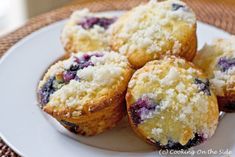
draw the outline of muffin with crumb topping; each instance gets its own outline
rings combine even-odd
[[[228,112],[235,112],[235,36],[232,36],[227,39],[215,39],[211,45],[205,45],[203,49],[198,53],[194,59],[194,63],[199,67],[204,70],[204,71],[208,76],[209,77],[212,88],[215,92],[218,98],[218,101],[220,110]]]
[[[114,23],[115,22],[117,18],[109,15],[102,15],[102,16],[94,13],[90,13],[88,9],[82,9],[84,10],[79,10],[74,12],[66,24],[62,32],[61,39],[63,45],[65,49],[68,53],[86,52],[90,51],[103,50],[108,50],[110,49],[108,41],[110,36],[109,29],[110,25]]]
[[[110,44],[113,50],[118,51],[123,54],[127,56],[130,62],[134,67],[139,68],[149,61],[161,58],[166,55],[174,55],[179,56],[191,61],[195,55],[197,47],[196,24],[196,18],[194,12],[183,2],[176,0],[170,0],[159,2],[152,0],[149,3],[139,6],[133,9],[122,16],[112,25],[111,31],[111,35]]]
[[[215,95],[210,89],[208,80],[201,71],[196,68],[190,62],[171,56],[173,57],[167,57],[162,60],[157,60],[149,62],[143,67],[135,72],[128,85],[128,88],[126,96],[128,116],[131,125],[134,131],[147,142],[154,145],[158,148],[167,149],[174,149],[178,150],[182,149],[186,149],[199,144],[205,141],[213,135],[217,127],[219,114],[217,100]]]
[[[59,61],[50,67],[43,78],[40,82],[38,88],[38,94],[40,103],[42,109],[60,122],[64,126],[75,133],[88,136],[95,135],[115,126],[120,121],[124,115],[124,102],[127,85],[133,71],[130,66],[126,57],[114,52],[91,52],[87,53],[80,53],[72,55],[68,60]]]

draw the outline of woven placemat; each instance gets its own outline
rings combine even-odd
[[[126,10],[131,8],[143,2],[145,2],[148,0],[120,0],[116,1],[110,0],[86,0],[76,5],[64,7],[47,13],[39,16],[28,21],[25,25],[13,32],[5,36],[0,38],[0,57],[13,45],[21,39],[33,32],[43,27],[60,20],[67,18],[74,10],[84,8],[88,8],[93,11],[97,11],[120,10]],[[218,0],[184,0],[187,4],[193,8],[197,15],[198,20],[202,21],[209,24],[213,25],[233,34],[235,34],[235,0],[222,0],[224,1]],[[18,156],[0,139],[0,156],[3,157],[3,156],[8,157]]]

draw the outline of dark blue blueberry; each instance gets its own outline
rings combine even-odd
[[[105,29],[107,29],[110,25],[116,21],[116,18],[109,18],[101,17],[103,18],[95,17],[91,17],[87,18],[82,22],[78,24],[80,25],[85,29],[89,29],[94,27],[94,25],[98,25],[104,28]]]
[[[79,58],[75,57],[75,61],[74,62],[68,70],[63,73],[63,79],[65,83],[69,83],[69,81],[74,79],[78,81],[80,80],[77,76],[76,78],[76,74],[78,70],[91,66],[95,66],[94,65],[90,60],[92,56],[101,57],[102,57],[103,54],[95,53],[97,54],[85,54]]]
[[[223,72],[225,72],[226,71],[234,66],[235,66],[235,58],[228,59],[224,57],[222,58],[220,58],[217,65],[218,65],[219,69]]]
[[[84,54],[83,56],[79,58],[75,57],[75,63],[71,65],[72,66],[68,69],[70,70],[68,70],[63,73],[63,78],[65,83],[67,83],[71,80],[73,79],[78,80],[79,80],[79,78],[75,79],[76,78],[76,74],[78,70],[85,68],[89,66],[94,66],[94,65],[90,60],[90,59],[93,55]]]
[[[75,133],[79,132],[77,131],[79,127],[79,126],[73,123],[62,120],[60,121],[62,125],[66,126],[71,132]]]
[[[181,8],[185,8],[185,6],[180,4],[174,3],[172,5],[172,10],[175,11],[176,11]]]
[[[117,18],[100,18],[99,23],[98,25],[106,29],[113,23],[115,22]]]
[[[63,74],[63,79],[65,83],[69,83],[68,82],[76,77],[76,71],[65,71]]]
[[[130,112],[133,123],[136,125],[140,124],[143,120],[141,119],[141,115],[143,114],[148,115],[150,112],[155,110],[157,106],[157,105],[153,100],[146,96],[143,97],[138,99],[136,103],[132,104],[130,108],[129,107],[129,112]]]
[[[80,66],[80,70],[81,69],[91,66],[95,66],[94,65],[91,61],[87,61],[79,65]]]
[[[196,83],[199,89],[199,91],[201,91],[205,93],[206,95],[210,96],[211,95],[210,88],[210,84],[208,79],[206,79],[206,81],[201,80],[197,78],[196,77],[194,83],[195,81],[195,85]]]
[[[55,90],[53,86],[53,82],[55,81],[55,77],[53,77],[49,79],[42,87],[39,91],[39,100],[41,105],[45,105],[46,104],[49,102],[49,98],[51,94],[55,92]]]
[[[75,64],[71,65],[71,67],[69,69],[69,71],[75,71],[79,70],[79,64]]]
[[[84,60],[87,61],[91,58],[91,55],[87,54],[84,54],[83,57]]]
[[[79,58],[75,58],[75,62],[78,64],[71,65],[73,66],[69,69],[72,71],[72,70],[75,71],[79,71],[77,70],[82,69],[89,66],[94,66],[94,65],[90,60],[92,56],[101,57],[104,55],[101,53],[97,53],[93,54],[89,54],[91,55],[85,54],[81,57]]]
[[[87,18],[86,20],[79,24],[85,29],[89,29],[93,27],[93,26],[99,22],[99,18],[95,17],[90,17],[92,18]]]
[[[94,64],[90,61],[84,61],[82,62],[81,62],[75,65],[72,65],[68,71],[71,71],[76,72],[81,69],[85,68],[89,66],[94,66]]]
[[[62,120],[60,122],[64,125],[68,127],[76,127],[77,125],[73,123]]]
[[[83,63],[84,62],[89,61],[92,56],[88,54],[84,54],[83,56],[79,58],[75,57],[75,62],[79,64]]]
[[[188,149],[201,143],[205,141],[205,140],[202,135],[200,135],[196,133],[195,134],[194,138],[189,140],[187,144],[183,145],[178,142],[175,142],[171,140],[169,140],[167,145],[162,145],[158,142],[156,142],[156,146],[158,147],[159,146],[163,149],[172,149],[177,150]]]

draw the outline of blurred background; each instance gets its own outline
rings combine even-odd
[[[43,13],[63,6],[78,3],[86,0],[1,0],[0,7],[0,36],[2,36],[7,33],[8,33],[13,30],[24,24],[28,19],[36,16]]]
[[[0,0],[1,1],[0,6],[0,37],[16,29],[21,26],[29,19],[36,16],[49,11],[68,5],[79,4],[91,2],[93,0]],[[219,26],[223,23],[221,22],[223,21],[217,20],[214,17],[218,16],[218,20],[221,17],[225,20],[226,19],[230,21],[228,25],[226,26],[226,30],[229,30],[231,32],[235,32],[235,30],[234,23],[232,22],[235,17],[230,13],[235,11],[235,0],[183,0],[187,2],[188,2],[192,5],[194,5],[200,3],[203,5],[208,5],[207,9],[211,7],[215,9],[209,9],[201,13],[202,17],[208,17],[213,16],[213,18],[207,18],[209,19],[204,18],[207,23],[210,23]],[[221,5],[224,9],[217,10],[218,5]],[[200,12],[200,8],[195,7],[194,9],[199,12]],[[114,0],[109,0],[112,1],[116,1]],[[216,23],[213,21],[216,20]]]

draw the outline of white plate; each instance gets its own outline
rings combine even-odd
[[[24,156],[35,157],[49,157],[53,156],[62,157],[67,156],[71,157],[76,156],[109,156],[113,155],[118,156],[156,156],[160,154],[156,151],[154,151],[152,147],[146,144],[137,138],[124,120],[118,127],[108,131],[98,136],[92,137],[75,137],[77,141],[62,134],[53,127],[43,115],[37,105],[35,90],[38,82],[46,68],[63,54],[63,49],[60,43],[60,33],[65,21],[60,21],[37,31],[28,36],[13,46],[0,61],[0,98],[1,102],[0,117],[0,135],[6,142],[11,147],[18,153]],[[210,148],[214,150],[227,149],[235,151],[235,135],[233,132],[235,126],[233,122],[235,118],[235,114],[227,114],[220,124],[214,137],[205,143],[194,148],[194,150],[202,149],[206,150]],[[199,49],[203,46],[206,41],[209,42],[216,37],[222,37],[227,38],[229,34],[212,26],[198,22],[198,27]],[[59,127],[60,131],[68,135],[69,133]],[[111,14],[118,15],[122,12],[109,12]],[[74,137],[71,133],[69,135]]]

